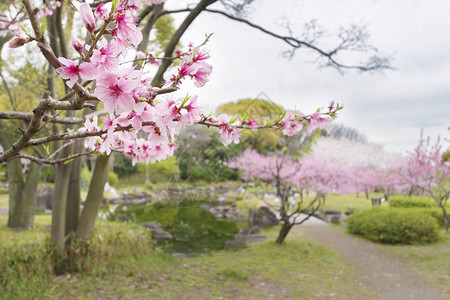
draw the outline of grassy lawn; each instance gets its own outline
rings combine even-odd
[[[268,298],[283,299],[307,299],[329,298],[342,299],[357,299],[358,295],[369,293],[367,289],[357,284],[352,277],[352,273],[339,257],[325,246],[293,238],[281,246],[274,245],[273,241],[277,232],[277,228],[264,232],[268,237],[268,242],[252,244],[244,250],[215,252],[211,255],[192,258],[178,257],[163,253],[160,249],[152,247],[147,231],[141,227],[131,224],[101,221],[97,227],[97,233],[91,247],[93,255],[88,270],[80,273],[56,277],[49,274],[49,263],[41,262],[48,259],[44,251],[41,256],[22,246],[42,241],[49,236],[49,231],[43,229],[42,225],[50,223],[50,216],[36,216],[37,227],[29,232],[17,232],[0,226],[0,240],[4,253],[0,252],[0,266],[12,259],[18,264],[27,264],[26,268],[14,266],[19,274],[7,278],[7,289],[3,291],[0,283],[0,299],[11,299],[199,299],[264,299]],[[0,217],[1,224],[5,224],[6,218]],[[43,248],[37,248],[38,253]]]
[[[357,196],[353,194],[345,195],[331,194],[326,196],[325,204],[321,208],[322,211],[329,210],[339,210],[343,212],[348,211],[355,211],[373,208],[371,198],[376,197],[382,198],[381,194],[373,193],[369,195],[369,199],[366,199],[365,195],[361,195]],[[239,200],[237,204],[238,209],[245,215],[249,209],[255,209],[260,206],[266,205],[268,203],[276,207],[280,203],[275,202],[273,198],[268,198],[263,201],[261,197],[255,196],[253,193],[248,195],[244,195],[245,198],[243,200]],[[308,196],[304,196],[304,202],[308,203],[314,199],[314,193]],[[387,202],[382,202],[381,205],[383,208],[389,206]]]
[[[77,275],[67,280],[63,278],[57,279],[51,289],[46,293],[44,297],[60,299],[73,299],[67,296],[69,291],[73,298],[92,299],[116,297],[127,299],[142,299],[146,298],[171,299],[237,299],[265,299],[269,298],[282,299],[288,298],[293,299],[316,299],[321,298],[356,299],[358,295],[370,293],[364,288],[356,284],[349,274],[347,265],[343,264],[339,257],[325,247],[315,243],[296,240],[290,240],[285,245],[277,246],[271,241],[252,245],[244,250],[218,252],[211,255],[192,258],[181,258],[154,251],[153,255],[125,259],[116,261],[113,268],[101,278],[95,278]],[[276,230],[267,231],[268,239],[273,241]]]
[[[5,193],[6,194],[0,194],[0,208],[8,208],[9,194]]]
[[[415,270],[420,277],[425,279],[428,282],[437,286],[445,292],[450,294],[450,233],[446,233],[442,229],[438,242],[430,245],[414,245],[392,246],[385,246],[391,254],[399,257],[414,270]]]

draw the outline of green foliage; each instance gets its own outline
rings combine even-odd
[[[444,215],[442,209],[441,209],[437,207],[431,208],[414,207],[409,209],[416,211],[418,213],[422,214],[426,214],[432,217],[437,220],[438,224],[440,227],[444,227]]]
[[[156,49],[165,49],[167,46],[175,31],[175,29],[173,25],[174,20],[172,16],[168,14],[166,14],[159,18],[158,19],[155,24],[156,34],[156,35],[155,39],[150,43],[156,46]],[[176,45],[179,47],[180,49],[180,45]]]
[[[232,115],[240,115],[239,120],[245,119],[245,121],[257,119],[259,121],[268,121],[277,118],[284,113],[285,109],[281,106],[269,101],[258,99],[242,99],[235,102],[229,102],[217,107],[216,114],[226,113]],[[248,147],[255,149],[259,152],[264,153],[268,151],[274,150],[277,146],[280,135],[280,133],[276,132],[272,129],[263,129],[261,130],[255,130],[249,132],[241,138],[241,142],[247,149]]]
[[[406,208],[417,207],[426,207],[430,208],[438,206],[437,205],[434,201],[434,200],[429,197],[423,196],[411,196],[399,195],[395,195],[390,197],[388,202],[390,207],[402,207]]]
[[[90,182],[92,177],[92,172],[87,168],[85,167],[81,169],[81,181],[84,182]]]
[[[142,165],[142,167],[146,167],[149,175],[149,179],[153,182],[158,182],[170,180],[173,176],[180,173],[180,170],[177,162],[176,157],[170,157],[165,160],[161,161],[151,164],[146,165]],[[141,168],[141,166],[138,167]]]
[[[154,184],[150,182],[146,182],[144,186],[144,188],[145,190],[150,192],[153,191],[154,191],[155,187],[155,185]]]
[[[185,180],[196,181],[201,180],[206,182],[236,180],[239,178],[237,170],[229,168],[225,163],[237,155],[242,151],[242,146],[237,144],[232,144],[227,147],[222,145],[219,133],[215,130],[197,127],[187,129],[179,139],[179,147],[176,154],[179,161],[180,175],[181,179]]]
[[[436,220],[428,214],[415,210],[400,208],[373,208],[352,215],[347,219],[348,231],[352,234],[359,235],[371,241],[389,244],[419,244],[435,242],[438,236],[438,225]]]
[[[132,159],[128,157],[121,153],[117,153],[114,157],[114,164],[113,171],[119,175],[120,176],[131,173],[134,173],[138,171],[138,167],[132,165]]]
[[[42,170],[41,176],[42,180],[46,181],[47,182],[54,182],[55,170],[55,168],[53,167],[43,167]]]
[[[114,172],[110,171],[108,177],[108,181],[111,186],[116,186],[119,182],[119,176]]]

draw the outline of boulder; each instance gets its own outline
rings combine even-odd
[[[263,206],[256,210],[249,210],[249,217],[250,227],[252,227],[256,225],[262,228],[269,228],[278,225],[278,220],[275,214],[271,211],[269,207]]]
[[[40,211],[44,211],[47,209],[52,209],[53,198],[54,190],[51,186],[46,185],[42,185],[38,190],[37,199],[37,209]]]

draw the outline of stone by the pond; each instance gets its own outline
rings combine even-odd
[[[42,185],[38,190],[37,199],[37,208],[39,211],[43,211],[46,209],[52,209],[53,198],[54,190],[51,186],[46,185]]]
[[[169,241],[173,239],[172,235],[168,232],[165,231],[161,229],[152,229],[152,239],[156,241]]]
[[[129,218],[128,215],[127,215],[121,214],[123,215],[117,215],[117,217],[116,217],[118,221],[125,222],[129,222]]]
[[[137,225],[145,227],[151,229],[161,229],[161,224],[157,222],[139,222],[141,223],[136,223]]]
[[[168,232],[161,229],[161,224],[157,222],[143,222],[139,223],[136,223],[136,224],[150,229],[152,233],[152,239],[156,241],[169,241],[173,239],[172,235]]]
[[[326,210],[325,213],[325,215],[340,215],[341,213],[341,211],[337,210]]]
[[[256,225],[263,228],[267,228],[272,227],[278,225],[278,220],[275,214],[271,211],[269,207],[263,206],[256,210],[249,210],[249,219],[250,225],[251,227],[255,225]]]
[[[255,234],[260,232],[260,227],[257,225],[255,225],[251,227],[249,231],[250,234]]]
[[[244,247],[246,242],[262,242],[267,240],[267,236],[255,235],[250,235],[246,233],[244,233],[240,231],[240,232],[235,235],[233,240],[227,240],[225,244],[225,248],[230,249],[237,249],[242,248]]]
[[[212,207],[212,205],[205,203],[204,203],[200,205],[200,208],[206,211],[210,211],[210,210]]]
[[[246,239],[249,242],[263,242],[267,240],[267,237],[263,235],[248,235]]]

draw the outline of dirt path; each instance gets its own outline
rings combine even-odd
[[[398,258],[392,256],[384,249],[377,245],[349,235],[338,229],[328,226],[311,226],[307,227],[298,227],[293,229],[295,234],[318,241],[332,248],[345,258],[347,262],[359,272],[358,280],[374,291],[375,299],[386,300],[401,300],[405,299],[430,300],[444,300],[449,298],[425,283],[418,278],[414,276],[414,272],[400,262]],[[366,299],[364,296],[360,299]]]

